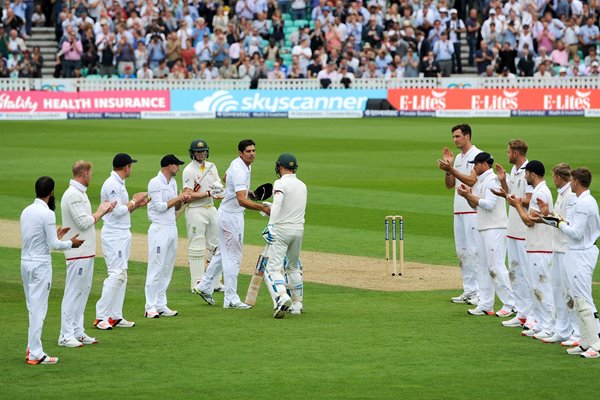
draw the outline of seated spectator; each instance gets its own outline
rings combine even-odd
[[[600,65],[598,61],[593,61],[586,71],[586,74],[587,76],[598,77],[600,76],[599,68],[599,64]]]
[[[479,76],[486,78],[496,77],[495,71],[493,65],[487,65],[485,71],[481,74]]]
[[[273,68],[268,74],[268,79],[271,80],[283,80],[287,77],[286,76],[285,72],[283,71],[279,62],[275,62]]]
[[[561,78],[563,78],[567,77],[567,73],[568,71],[567,67],[560,67],[558,72],[558,76]]]
[[[547,63],[543,62],[538,67],[537,73],[536,71],[533,76],[535,78],[548,78],[552,77],[552,73],[551,72],[547,70]]]
[[[225,57],[223,64],[219,69],[219,75],[221,79],[237,79],[239,78],[238,74],[237,67],[231,63],[231,60],[227,57],[226,59]]]
[[[137,74],[137,79],[153,79],[154,77],[153,71],[150,68],[148,63],[144,63],[141,69],[138,69]]]
[[[256,73],[256,68],[251,62],[251,58],[248,56],[246,56],[243,61],[243,62],[238,68],[238,74],[240,79],[250,80],[253,79]]]
[[[385,73],[384,76],[385,79],[395,79],[402,78],[404,74],[404,72],[401,66],[397,67],[394,63],[390,63],[387,68]]]
[[[600,62],[600,58],[596,53],[596,49],[592,47],[592,48],[589,49],[589,54],[585,57],[584,62],[586,66],[587,67],[591,66],[591,64],[595,61]]]
[[[124,69],[123,73],[120,73],[119,76],[122,79],[135,79],[136,77],[136,75],[132,65],[126,65],[124,68]]]
[[[166,64],[166,60],[162,59],[158,64],[157,67],[153,69],[153,74],[155,78],[160,79],[165,79],[169,76],[170,72],[170,71]]]
[[[273,38],[271,38],[268,45],[264,48],[263,53],[265,60],[267,60],[273,62],[279,57],[279,52],[280,50],[275,41]]]
[[[380,70],[382,74],[385,74],[388,69],[388,65],[393,62],[392,56],[383,48],[377,52],[377,55],[374,61],[376,65],[376,68]]]
[[[9,55],[8,59],[6,63],[7,73],[8,71],[8,77],[13,78],[18,78],[21,69],[22,63],[22,57],[18,50],[13,50]]]
[[[336,66],[334,62],[329,62],[324,70],[323,68],[317,75],[317,79],[320,81],[321,88],[326,89],[330,86],[332,82],[336,82],[338,79],[338,74],[336,70]]]
[[[378,70],[374,61],[369,61],[366,69],[363,73],[361,77],[361,79],[374,79],[383,78],[383,74],[379,69]]]
[[[503,67],[500,77],[506,79],[514,79],[516,78],[515,74],[512,73],[509,68],[505,66],[506,67]]]
[[[187,70],[180,59],[176,59],[172,67],[169,76],[170,79],[178,79],[178,80],[187,78]]]
[[[312,56],[314,57],[312,59],[312,63],[308,65],[307,70],[307,78],[316,78],[322,69],[319,52]]]

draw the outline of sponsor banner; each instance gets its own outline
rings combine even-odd
[[[398,111],[432,111],[447,110],[526,111],[582,111],[588,109],[600,109],[600,90],[592,89],[469,89],[461,90],[439,89],[393,89],[388,91],[388,100]],[[559,115],[560,113],[555,114],[550,113],[546,115]]]
[[[363,118],[363,111],[299,111],[290,111],[287,116],[291,119],[299,119],[322,118]]]
[[[79,113],[67,113],[68,119],[141,119],[141,113],[132,113],[110,112],[102,112],[98,113],[90,112],[83,112]]]
[[[64,92],[21,92],[11,91],[0,94],[0,112],[28,112],[32,113],[41,112],[98,113],[105,112],[137,113],[145,111],[170,111],[169,91],[101,91],[72,93]]]
[[[17,112],[8,112],[6,113],[0,113],[0,120],[63,120],[67,120],[67,113],[61,112],[49,112],[39,113]]]
[[[455,118],[468,117],[511,117],[511,110],[435,110],[435,117]]]
[[[141,119],[212,119],[216,118],[216,114],[214,113],[183,112],[141,112]]]
[[[171,111],[222,112],[262,112],[266,113],[289,112],[301,112],[318,111],[322,112],[341,111],[365,111],[367,100],[377,98],[387,98],[387,90],[340,90],[220,90],[216,91],[204,90],[171,90]]]

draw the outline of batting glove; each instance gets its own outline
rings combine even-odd
[[[270,202],[263,202],[262,204],[266,206],[271,207],[272,205],[272,203]],[[261,211],[259,213],[262,217],[266,217],[268,216],[265,212]]]
[[[275,240],[274,226],[271,223],[264,228],[262,235],[265,241],[269,244],[273,244]]]
[[[560,223],[564,222],[560,216],[555,214],[551,214],[547,216],[542,216],[541,218],[544,223],[553,227],[558,228],[560,224]]]

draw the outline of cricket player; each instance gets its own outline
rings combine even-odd
[[[567,236],[568,245],[564,260],[565,268],[574,300],[574,307],[578,317],[581,340],[578,346],[567,349],[567,353],[573,355],[580,355],[586,358],[600,358],[600,347],[598,313],[592,297],[592,278],[597,261],[599,251],[596,245],[596,241],[600,235],[600,219],[597,202],[591,194],[589,188],[592,178],[591,171],[586,168],[579,168],[571,171],[571,188],[577,197],[572,208],[567,209],[567,219],[555,215],[551,218],[544,218],[544,222],[556,227]],[[540,202],[541,213],[546,216],[550,215],[550,209]]]
[[[274,314],[274,318],[283,318],[288,310],[294,314],[300,314],[303,309],[302,299],[303,293],[302,271],[299,257],[303,238],[307,195],[306,185],[296,176],[298,165],[296,158],[291,154],[281,154],[276,161],[275,170],[278,177],[273,186],[273,201],[268,225],[263,232],[263,236],[269,245],[267,252],[268,261],[265,268],[264,279],[276,305]],[[284,280],[284,267],[286,279]]]
[[[472,209],[465,199],[457,193],[461,183],[472,187],[477,180],[477,176],[470,161],[474,160],[475,156],[482,151],[472,144],[472,130],[468,124],[455,125],[451,130],[453,140],[460,153],[455,157],[447,147],[443,149],[442,159],[438,160],[438,167],[445,171],[445,186],[449,189],[455,188],[454,203],[454,236],[457,256],[459,260],[463,282],[463,292],[460,296],[451,298],[452,303],[465,303],[476,305],[478,296],[477,270],[478,260],[476,240],[477,211]]]
[[[567,236],[561,231],[557,229],[552,231],[553,256],[552,269],[552,287],[554,296],[555,314],[555,327],[553,336],[542,340],[546,343],[565,343],[564,346],[573,345],[579,341],[579,330],[577,316],[573,309],[574,303],[571,290],[568,283],[566,267],[564,263],[565,254],[568,247]],[[562,163],[555,166],[552,171],[552,178],[558,193],[554,206],[554,213],[566,219],[568,210],[573,209],[577,196],[572,192],[570,183],[571,169],[567,164]]]
[[[56,357],[48,356],[43,350],[41,338],[44,321],[47,312],[48,300],[52,279],[51,250],[66,250],[79,247],[85,242],[79,238],[77,234],[72,236],[70,240],[63,241],[59,240],[69,231],[70,227],[56,228],[54,188],[56,184],[51,177],[42,176],[35,183],[36,198],[33,203],[24,209],[20,217],[22,243],[21,260],[21,273],[29,318],[28,341],[26,352],[26,362],[31,365],[44,364],[56,364],[60,360]]]
[[[477,175],[477,183],[471,188],[463,183],[457,188],[458,194],[466,199],[470,206],[477,209],[477,240],[479,259],[478,277],[479,297],[478,305],[473,309],[468,310],[469,315],[494,315],[493,307],[496,293],[504,306],[495,314],[500,317],[511,315],[514,307],[514,299],[505,263],[506,251],[506,237],[507,219],[505,199],[492,193],[492,189],[496,190],[500,189],[500,184],[492,168],[494,160],[488,152],[481,152],[471,162]]]
[[[532,337],[536,339],[544,339],[551,338],[554,333],[554,298],[551,280],[551,269],[553,256],[552,239],[552,232],[548,226],[543,224],[535,224],[540,212],[538,199],[549,206],[552,212],[552,195],[544,179],[545,169],[543,163],[537,160],[530,160],[524,168],[527,183],[534,188],[532,193],[528,212],[524,209],[521,198],[511,195],[507,199],[511,206],[515,208],[523,222],[528,226],[526,237],[526,246],[530,287],[530,293],[533,303],[533,326],[526,322],[522,335]]]
[[[83,325],[85,309],[92,284],[96,246],[96,239],[95,224],[106,214],[112,211],[116,205],[116,201],[101,203],[96,212],[92,214],[90,201],[87,195],[87,190],[92,177],[92,163],[85,161],[77,161],[72,168],[73,177],[61,200],[62,224],[71,227],[71,232],[79,235],[85,242],[80,248],[65,250],[66,264],[66,277],[64,294],[61,307],[61,327],[58,345],[66,347],[78,347],[98,343],[97,339],[86,334]]]
[[[172,154],[168,154],[161,159],[161,168],[156,177],[152,178],[148,185],[148,195],[150,199],[148,206],[148,217],[151,222],[148,232],[148,266],[145,290],[146,297],[145,318],[174,317],[179,313],[167,307],[167,298],[166,293],[171,279],[177,252],[178,238],[175,211],[185,202],[189,199],[189,195],[182,192],[179,196],[175,177],[180,168],[185,163]]]
[[[131,176],[133,165],[137,160],[132,159],[130,155],[125,153],[117,153],[113,159],[113,170],[102,186],[100,195],[102,201],[117,202],[112,212],[103,216],[103,225],[101,233],[102,248],[107,268],[108,276],[104,281],[101,297],[96,305],[96,318],[93,325],[99,330],[110,330],[114,328],[131,328],[135,326],[135,322],[126,320],[123,316],[123,308],[128,276],[128,262],[130,254],[132,237],[130,232],[131,222],[130,214],[139,208],[147,205],[148,201],[147,192],[135,193],[130,201],[125,181]]]
[[[217,210],[214,204],[214,198],[222,198],[224,191],[215,163],[207,161],[210,149],[207,142],[201,139],[192,140],[189,150],[191,161],[184,169],[182,176],[184,193],[190,196],[185,212],[188,240],[188,261],[190,272],[192,293],[194,288],[201,280],[206,267],[217,250]],[[223,288],[219,281],[220,277],[216,277],[213,287],[217,290],[222,290]]]
[[[507,246],[509,278],[515,301],[515,308],[516,314],[514,318],[501,322],[504,327],[522,327],[527,321],[528,316],[533,317],[532,309],[533,304],[527,270],[529,269],[525,244],[525,239],[527,228],[514,207],[509,207],[508,213]],[[510,194],[522,199],[522,205],[527,210],[533,189],[534,188],[527,184],[524,167],[528,162],[526,155],[528,150],[528,144],[519,138],[508,142],[507,155],[509,163],[513,165],[509,175],[500,164],[496,164],[496,173],[502,187],[500,191],[492,190],[495,194],[505,198]]]
[[[218,246],[219,250],[213,257],[201,281],[193,290],[199,295],[210,305],[214,305],[215,301],[212,296],[214,279],[222,273],[225,287],[224,302],[224,308],[237,309],[251,309],[250,305],[242,302],[237,292],[237,283],[243,251],[244,225],[244,209],[251,209],[270,214],[270,207],[248,199],[248,191],[250,190],[251,166],[254,161],[256,153],[255,141],[246,138],[238,143],[238,157],[233,160],[226,172],[226,181],[225,194],[218,211]]]

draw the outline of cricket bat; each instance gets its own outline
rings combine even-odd
[[[256,301],[263,281],[263,277],[264,271],[268,261],[267,252],[270,244],[267,244],[258,258],[256,266],[250,282],[246,297],[244,302],[249,305],[255,306]]]

